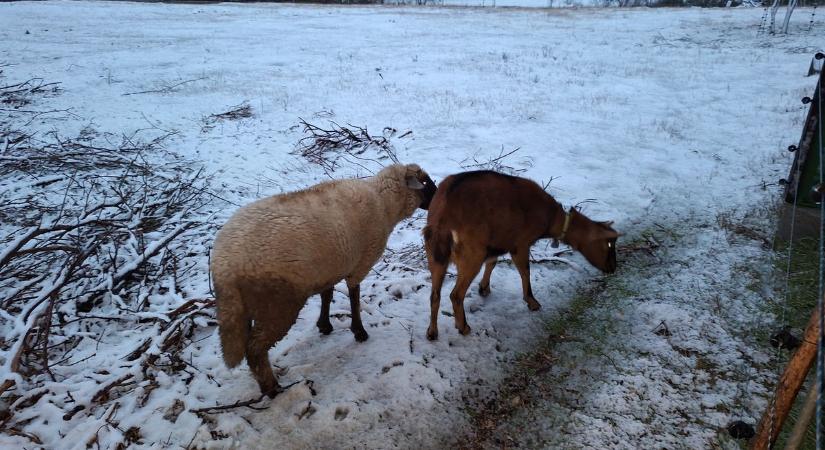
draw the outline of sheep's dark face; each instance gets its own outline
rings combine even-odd
[[[427,210],[436,191],[436,184],[425,171],[421,169],[418,165],[411,164],[406,166],[407,170],[405,177],[406,187],[414,192],[414,197],[409,198],[410,201],[418,200],[413,207],[412,203],[409,206],[413,208],[409,210],[408,214],[412,213],[416,207]]]
[[[418,181],[423,185],[423,189],[420,189],[418,192],[422,200],[419,206],[421,209],[428,210],[431,201],[436,192],[436,185],[434,181],[429,177],[427,173],[422,170],[417,177]]]

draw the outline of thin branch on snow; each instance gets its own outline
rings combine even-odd
[[[167,85],[157,89],[125,93],[121,95],[125,96],[134,95],[140,94],[151,93],[161,93],[165,94],[175,92],[179,87],[184,85],[190,83],[203,80],[208,77],[200,77],[195,79],[185,80],[171,85]]]

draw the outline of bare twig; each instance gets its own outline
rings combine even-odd
[[[207,78],[207,77],[194,78],[196,79],[185,80],[171,85],[167,85],[162,87],[158,89],[148,90],[142,91],[132,92],[121,94],[124,96],[149,93],[170,93],[175,92],[176,89],[183,85],[194,82],[203,80]]]
[[[503,145],[497,156],[490,157],[485,161],[480,161],[476,154],[459,162],[459,165],[466,170],[490,170],[511,175],[515,175],[526,171],[526,168],[516,168],[506,163],[507,158],[511,156],[520,150],[518,147],[512,150],[505,152]]]

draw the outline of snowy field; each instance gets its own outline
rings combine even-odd
[[[771,270],[773,254],[758,237],[771,238],[778,179],[786,175],[790,157],[785,148],[798,140],[804,113],[800,100],[815,83],[803,75],[825,36],[825,22],[798,8],[786,37],[761,34],[762,9],[511,10],[395,7],[337,7],[251,4],[171,5],[112,2],[0,3],[0,86],[40,77],[62,89],[21,108],[3,107],[0,121],[36,132],[36,138],[84,136],[90,146],[104,146],[124,135],[147,142],[164,135],[162,152],[140,156],[205,180],[208,203],[188,214],[197,226],[170,229],[176,271],[171,284],[139,286],[105,294],[82,321],[64,325],[76,336],[68,350],[50,358],[51,374],[12,374],[12,360],[28,325],[19,310],[8,308],[0,314],[0,379],[11,385],[2,398],[2,448],[115,448],[126,443],[142,448],[442,448],[447,446],[586,448],[735,448],[720,430],[731,420],[757,421],[776,375],[771,353],[758,331],[773,328],[772,303],[778,296]],[[223,365],[209,300],[208,252],[215,230],[238,206],[267,195],[297,189],[332,177],[367,176],[385,161],[373,145],[364,151],[368,161],[344,157],[332,172],[295,153],[304,133],[298,118],[322,127],[351,124],[388,139],[401,161],[419,163],[437,181],[458,171],[493,165],[540,181],[564,205],[580,204],[591,218],[614,221],[621,233],[619,271],[603,277],[578,254],[560,253],[561,262],[533,264],[533,290],[544,308],[532,314],[522,302],[518,275],[510,264],[500,264],[492,278],[493,295],[483,300],[472,286],[466,304],[472,335],[460,337],[453,327],[449,301],[442,301],[438,341],[427,342],[429,276],[421,248],[425,211],[398,226],[386,254],[362,286],[362,319],[371,339],[357,344],[350,333],[346,287],[338,286],[332,307],[334,333],[322,337],[315,326],[321,300],[312,296],[288,336],[269,351],[283,384],[296,384],[274,399],[217,413],[192,410],[257,398],[259,389],[244,365],[230,371]],[[527,389],[530,405],[489,424],[478,419],[519,356],[539,349],[548,357],[535,365],[536,389]],[[70,193],[70,173],[60,171],[29,181],[12,173],[0,177],[0,202]],[[0,257],[23,234],[15,217],[0,217]],[[176,341],[179,364],[163,364],[172,323],[190,330]],[[55,312],[80,315],[71,294],[62,291]],[[558,252],[541,242],[532,257],[546,260]],[[0,144],[0,164],[13,163],[8,141]],[[18,286],[0,281],[0,299],[10,298]],[[193,304],[204,307],[184,325],[180,321]],[[217,116],[242,104],[250,114]],[[147,232],[148,248],[162,237]]]

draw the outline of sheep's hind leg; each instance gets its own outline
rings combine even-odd
[[[328,336],[333,330],[333,329],[329,319],[329,313],[330,305],[333,295],[333,288],[330,288],[321,292],[321,310],[319,318],[316,325],[321,333]]]
[[[276,329],[272,324],[265,321],[255,320],[246,349],[246,354],[247,362],[253,375],[258,383],[262,393],[267,395],[273,397],[279,393],[281,389],[272,370],[268,356],[268,351],[276,341],[280,339],[285,334],[282,330]]]
[[[352,321],[351,322],[351,329],[357,342],[361,342],[366,341],[369,337],[363,326],[360,315],[360,284],[356,284],[352,286],[348,286],[349,296],[350,300]]]
[[[497,257],[493,257],[486,260],[485,265],[485,269],[483,274],[482,279],[479,284],[479,294],[483,297],[487,297],[491,293],[490,284],[490,280],[491,274],[497,262]]]

